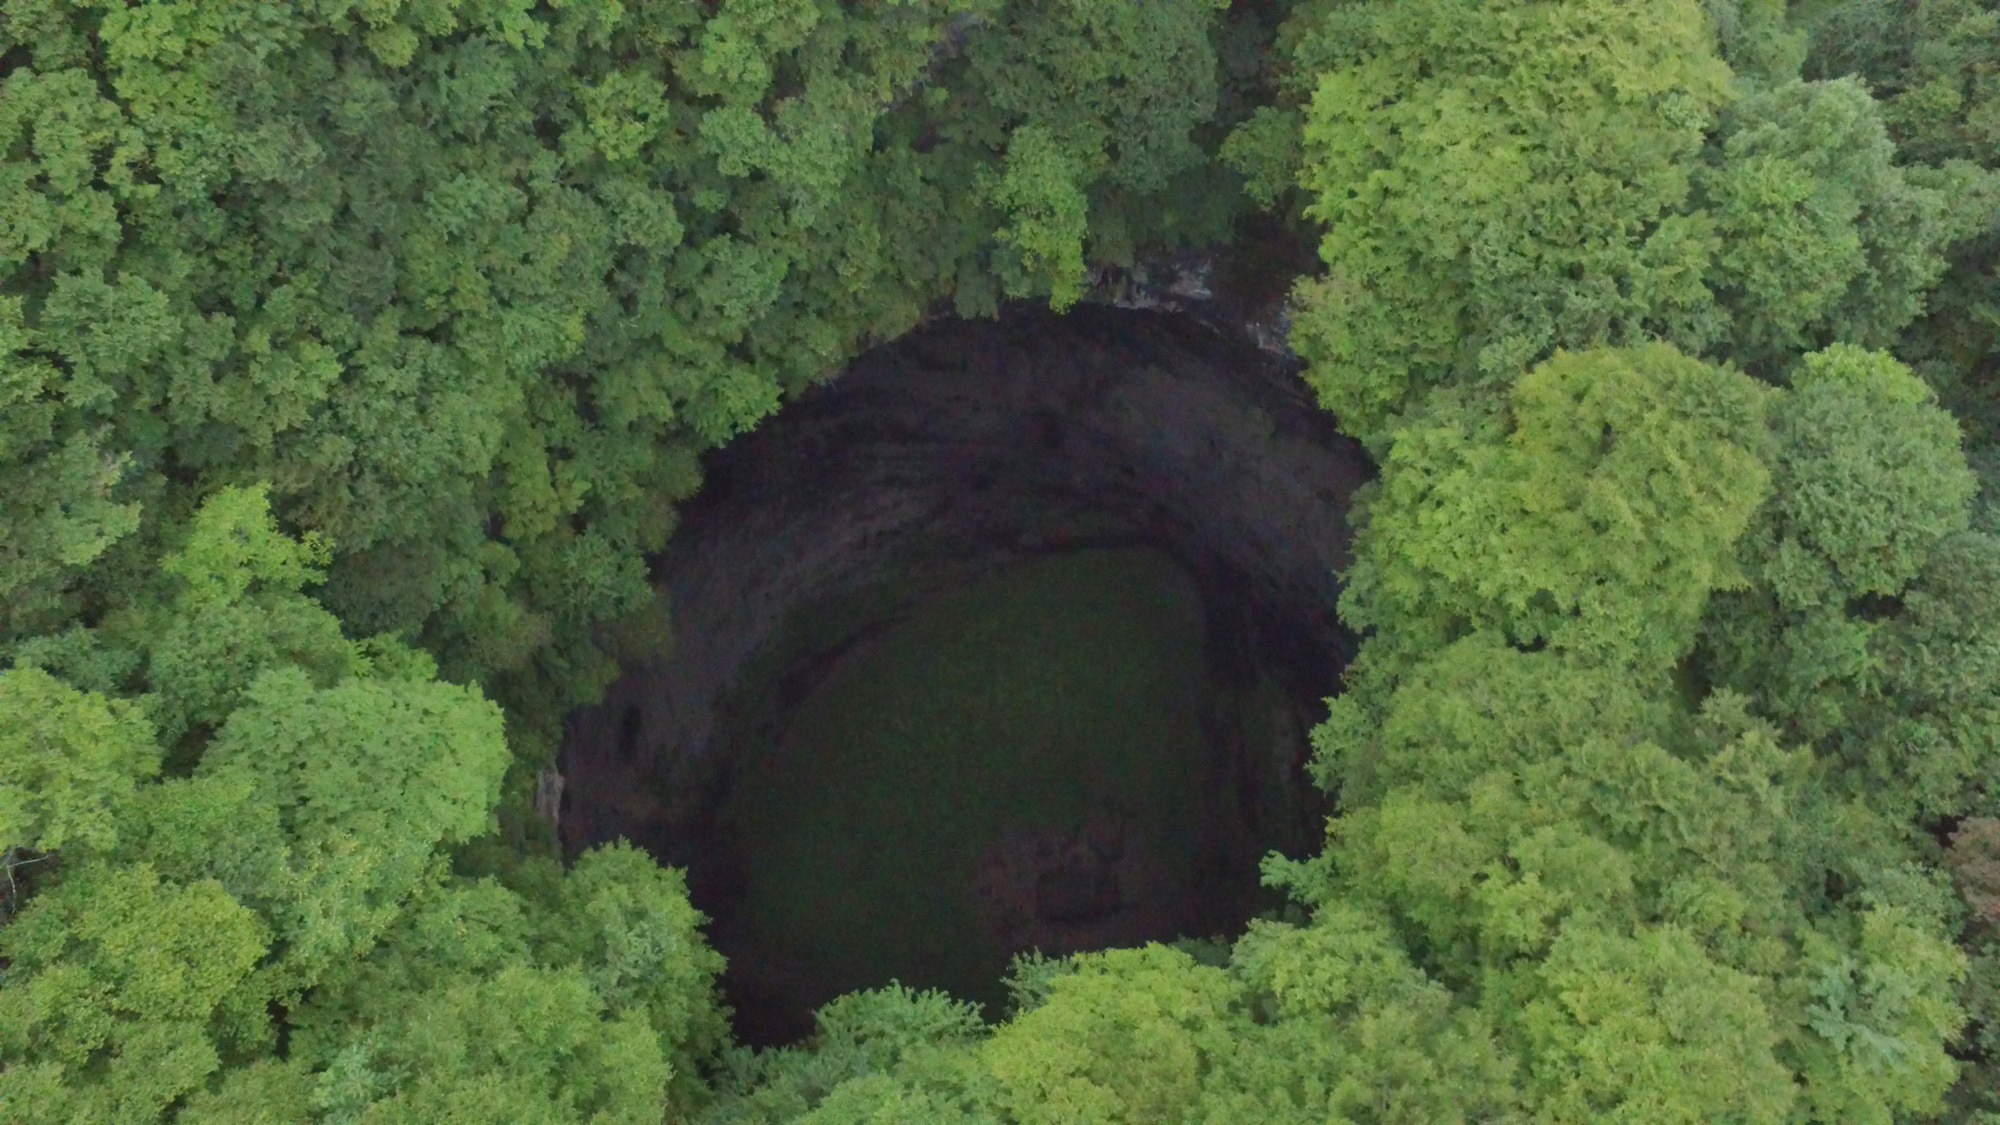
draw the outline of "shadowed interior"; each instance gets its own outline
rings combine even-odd
[[[811,1008],[844,991],[898,981],[994,1002],[1008,954],[1035,947],[1049,953],[1230,932],[1261,906],[1256,860],[1269,849],[1301,853],[1316,845],[1325,802],[1303,777],[1308,734],[1353,644],[1333,615],[1349,539],[1343,512],[1371,469],[1282,363],[1230,333],[1183,316],[1092,307],[1061,318],[1026,309],[992,322],[939,322],[875,352],[707,461],[707,484],[654,569],[673,621],[672,647],[633,662],[602,704],[573,714],[564,753],[563,840],[573,851],[620,835],[689,870],[691,890],[731,966],[725,984],[747,1042],[782,1043],[809,1033]]]

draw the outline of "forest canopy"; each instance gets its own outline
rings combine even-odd
[[[1982,0],[426,0],[9,0],[0,7],[0,919],[0,1119],[24,1122],[485,1122],[2000,1122],[2000,27]],[[1293,906],[1225,940],[1019,961],[1004,1021],[948,996],[891,986],[829,1003],[810,1042],[757,1053],[735,1044],[684,874],[621,842],[564,861],[527,803],[570,708],[592,701],[661,621],[647,566],[700,484],[699,456],[928,318],[990,316],[1011,300],[1068,308],[1149,259],[1228,246],[1254,225],[1317,252],[1284,307],[1305,383],[1381,468],[1360,497],[1340,616],[1366,639],[1314,737],[1313,778],[1336,802],[1321,852],[1264,864]]]

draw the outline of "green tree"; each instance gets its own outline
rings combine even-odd
[[[1743,697],[1718,692],[1693,716],[1663,673],[1653,682],[1554,651],[1524,653],[1489,634],[1467,637],[1408,674],[1373,714],[1344,699],[1322,735],[1323,768],[1344,798],[1325,857],[1274,871],[1321,910],[1372,902],[1441,982],[1477,997],[1500,1042],[1521,1061],[1523,1098],[1551,1120],[1787,1120],[1796,1083],[1817,1119],[1876,1119],[1934,1108],[1957,1073],[1945,1049],[1964,1017],[1952,995],[1965,963],[1947,941],[1948,900],[1889,820],[1827,784],[1826,766],[1812,754],[1784,747]]]
[[[1393,435],[1379,484],[1365,497],[1343,614],[1352,626],[1390,631],[1400,642],[1434,646],[1475,627],[1498,627],[1522,645],[1543,643],[1603,659],[1670,660],[1690,644],[1709,591],[1737,583],[1734,544],[1764,494],[1766,474],[1758,454],[1764,395],[1746,378],[1656,346],[1558,354],[1516,383],[1504,410],[1475,395],[1441,394]]]
[[[6,515],[0,515],[0,643],[57,627],[78,607],[74,588],[80,571],[138,528],[139,505],[118,500],[119,487],[129,469],[129,459],[108,449],[102,428],[71,416],[62,408],[62,375],[52,364],[20,358],[27,344],[21,299],[0,294],[0,420],[0,484],[10,498]]]
[[[665,543],[675,502],[695,489],[698,450],[741,432],[866,345],[910,328],[939,298],[990,311],[997,293],[1072,300],[1087,263],[1129,263],[1135,245],[1221,235],[1238,205],[1214,180],[1199,134],[1218,97],[1209,0],[1139,5],[944,0],[849,9],[793,0],[729,0],[713,10],[623,3],[342,5],[262,11],[231,5],[37,1],[0,15],[0,52],[6,52],[4,286],[10,432],[0,463],[25,503],[0,531],[0,587],[26,636],[117,608],[184,516],[217,487],[266,481],[278,515],[337,544],[320,598],[359,635],[394,632],[422,640],[453,679],[477,679],[509,705],[524,757],[546,755],[566,709],[598,692],[616,668],[597,624],[650,610],[643,555]]]
[[[212,880],[182,885],[164,881],[147,865],[87,867],[40,894],[0,934],[0,952],[7,960],[7,987],[0,991],[0,1048],[10,1060],[0,1075],[0,1098],[26,1121],[150,1120],[202,1083],[222,1062],[214,1040],[215,1012],[247,987],[270,938],[262,921]]]
[[[270,673],[253,683],[244,706],[230,716],[204,755],[193,784],[224,790],[241,778],[250,804],[275,809],[279,846],[290,859],[277,884],[255,893],[284,941],[286,991],[307,986],[327,965],[367,949],[421,881],[431,874],[437,845],[467,840],[486,831],[507,759],[498,710],[469,689],[446,684],[353,680],[331,688],[315,690],[301,673]]]
[[[1821,82],[1786,81],[1755,90],[1723,111],[1719,154],[1698,175],[1696,196],[1718,241],[1705,279],[1730,318],[1718,351],[1750,369],[1775,375],[1797,353],[1837,341],[1873,348],[1888,346],[1926,306],[1924,294],[1946,270],[1946,247],[1979,231],[1986,218],[1965,203],[1992,189],[1967,167],[1951,173],[1898,166],[1881,106],[1852,78]]]
[[[1866,3],[1820,3],[1805,8],[1803,23],[1812,40],[1805,68],[1813,77],[1861,76],[1885,105],[1885,117],[1905,158],[1936,165],[1957,157],[1992,163],[2000,132],[2000,14],[1977,0],[1872,0]]]
[[[1776,440],[1772,496],[1748,546],[1780,604],[1795,610],[1873,595],[1893,596],[1918,574],[1933,547],[1966,527],[1976,482],[1962,459],[1957,422],[1935,405],[1935,396],[1902,365],[1882,353],[1838,346],[1805,357],[1792,379],[1793,390],[1772,415]]]
[[[1544,1121],[1693,1122],[1724,1120],[1775,1122],[1789,1120],[1793,1091],[1789,1076],[1771,1055],[1776,1032],[1754,979],[1714,963],[1689,933],[1674,927],[1643,928],[1628,938],[1585,926],[1564,929],[1537,970],[1539,987],[1518,1018],[1533,1050],[1529,1085]]]
[[[1903,816],[1960,809],[1996,762],[1990,701],[1982,688],[1987,615],[1965,583],[1992,565],[1989,539],[1966,533],[1975,483],[1961,452],[1958,425],[1910,370],[1884,354],[1838,346],[1804,357],[1773,414],[1772,493],[1743,542],[1750,587],[1720,599],[1705,626],[1699,665],[1708,679],[1750,694],[1767,714],[1851,766],[1848,783],[1883,808]]]
[[[329,1120],[433,1121],[457,1112],[469,1120],[512,1120],[525,1111],[556,1121],[658,1120],[663,1103],[681,1110],[701,1099],[700,1069],[719,1045],[722,1019],[713,990],[721,959],[703,945],[679,875],[659,868],[644,854],[621,844],[582,856],[575,870],[553,880],[554,904],[522,896],[489,879],[426,882],[365,955],[330,966],[293,1016],[287,1068],[281,1073],[240,1072],[217,1090],[212,1120],[250,1111],[270,1081],[301,1092]]]
[[[1991,5],[1969,0],[1873,0],[1866,3],[1817,3],[1801,9],[1801,22],[1812,38],[1805,73],[1817,79],[1853,75],[1862,80],[1882,103],[1882,117],[1910,173],[1935,177],[1952,194],[1959,243],[1950,249],[1948,273],[1926,298],[1925,314],[1898,343],[1896,351],[1946,396],[1954,410],[1980,418],[1982,426],[1994,416],[1990,358],[2000,345],[1994,334],[1991,312],[2000,302],[1988,265],[1996,252],[2000,203],[1992,174],[2000,158],[2000,42]]]
[[[171,745],[188,736],[205,737],[241,704],[250,685],[262,672],[292,668],[304,669],[323,685],[361,668],[361,651],[343,636],[340,621],[301,591],[324,578],[323,566],[331,554],[322,538],[310,533],[298,540],[282,534],[271,516],[266,488],[221,489],[205,501],[188,525],[184,544],[161,563],[171,594],[123,623],[132,643],[145,649],[151,709],[164,741]]]
[[[1701,282],[1711,237],[1701,223],[1680,214],[1689,197],[1691,165],[1727,89],[1728,69],[1715,57],[1701,8],[1692,2],[1634,6],[1605,3],[1438,3],[1315,5],[1303,9],[1292,64],[1315,82],[1304,115],[1302,184],[1313,199],[1306,213],[1326,226],[1320,249],[1328,273],[1299,286],[1292,338],[1324,403],[1351,433],[1375,439],[1391,416],[1413,405],[1426,387],[1457,379],[1502,386],[1554,347],[1624,341],[1648,319],[1676,322],[1674,337],[1698,344],[1707,296]]]
[[[72,848],[103,852],[117,841],[120,816],[133,797],[136,783],[149,780],[158,770],[159,754],[150,727],[134,704],[76,690],[37,668],[0,670],[0,849],[12,857],[23,851],[46,852]]]

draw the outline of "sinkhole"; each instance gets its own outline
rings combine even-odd
[[[1310,732],[1354,645],[1333,612],[1350,540],[1344,512],[1371,467],[1314,404],[1292,366],[1225,324],[1160,312],[1087,306],[1066,316],[1016,308],[991,321],[939,321],[866,354],[838,379],[804,393],[756,431],[705,458],[705,485],[653,567],[673,628],[657,654],[629,664],[602,703],[571,715],[561,756],[560,837],[571,852],[621,836],[688,872],[690,893],[729,965],[722,984],[745,1043],[775,1046],[810,1034],[813,1009],[843,992],[890,983],[944,989],[1001,1015],[1011,957],[1230,935],[1274,902],[1257,881],[1262,855],[1316,850],[1327,805],[1305,776]]]

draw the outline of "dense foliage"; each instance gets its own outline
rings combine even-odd
[[[2000,292],[2000,10],[1982,0],[1394,0],[300,0],[7,0],[0,13],[0,1118],[25,1122],[1264,1122],[2000,1120]],[[1258,212],[1317,242],[1323,267],[1293,288],[1290,337],[1326,407],[1377,456],[1341,614],[1368,638],[1317,738],[1316,778],[1339,800],[1323,854],[1266,866],[1297,907],[1233,940],[1018,962],[1011,1018],[994,1027],[951,998],[888,987],[829,1004],[810,1044],[755,1055],[733,1046],[682,876],[619,844],[558,864],[518,808],[564,714],[661,629],[644,564],[699,481],[696,455],[930,314],[990,315],[1004,299],[1081,300],[1096,273],[1169,248],[1213,246]]]

